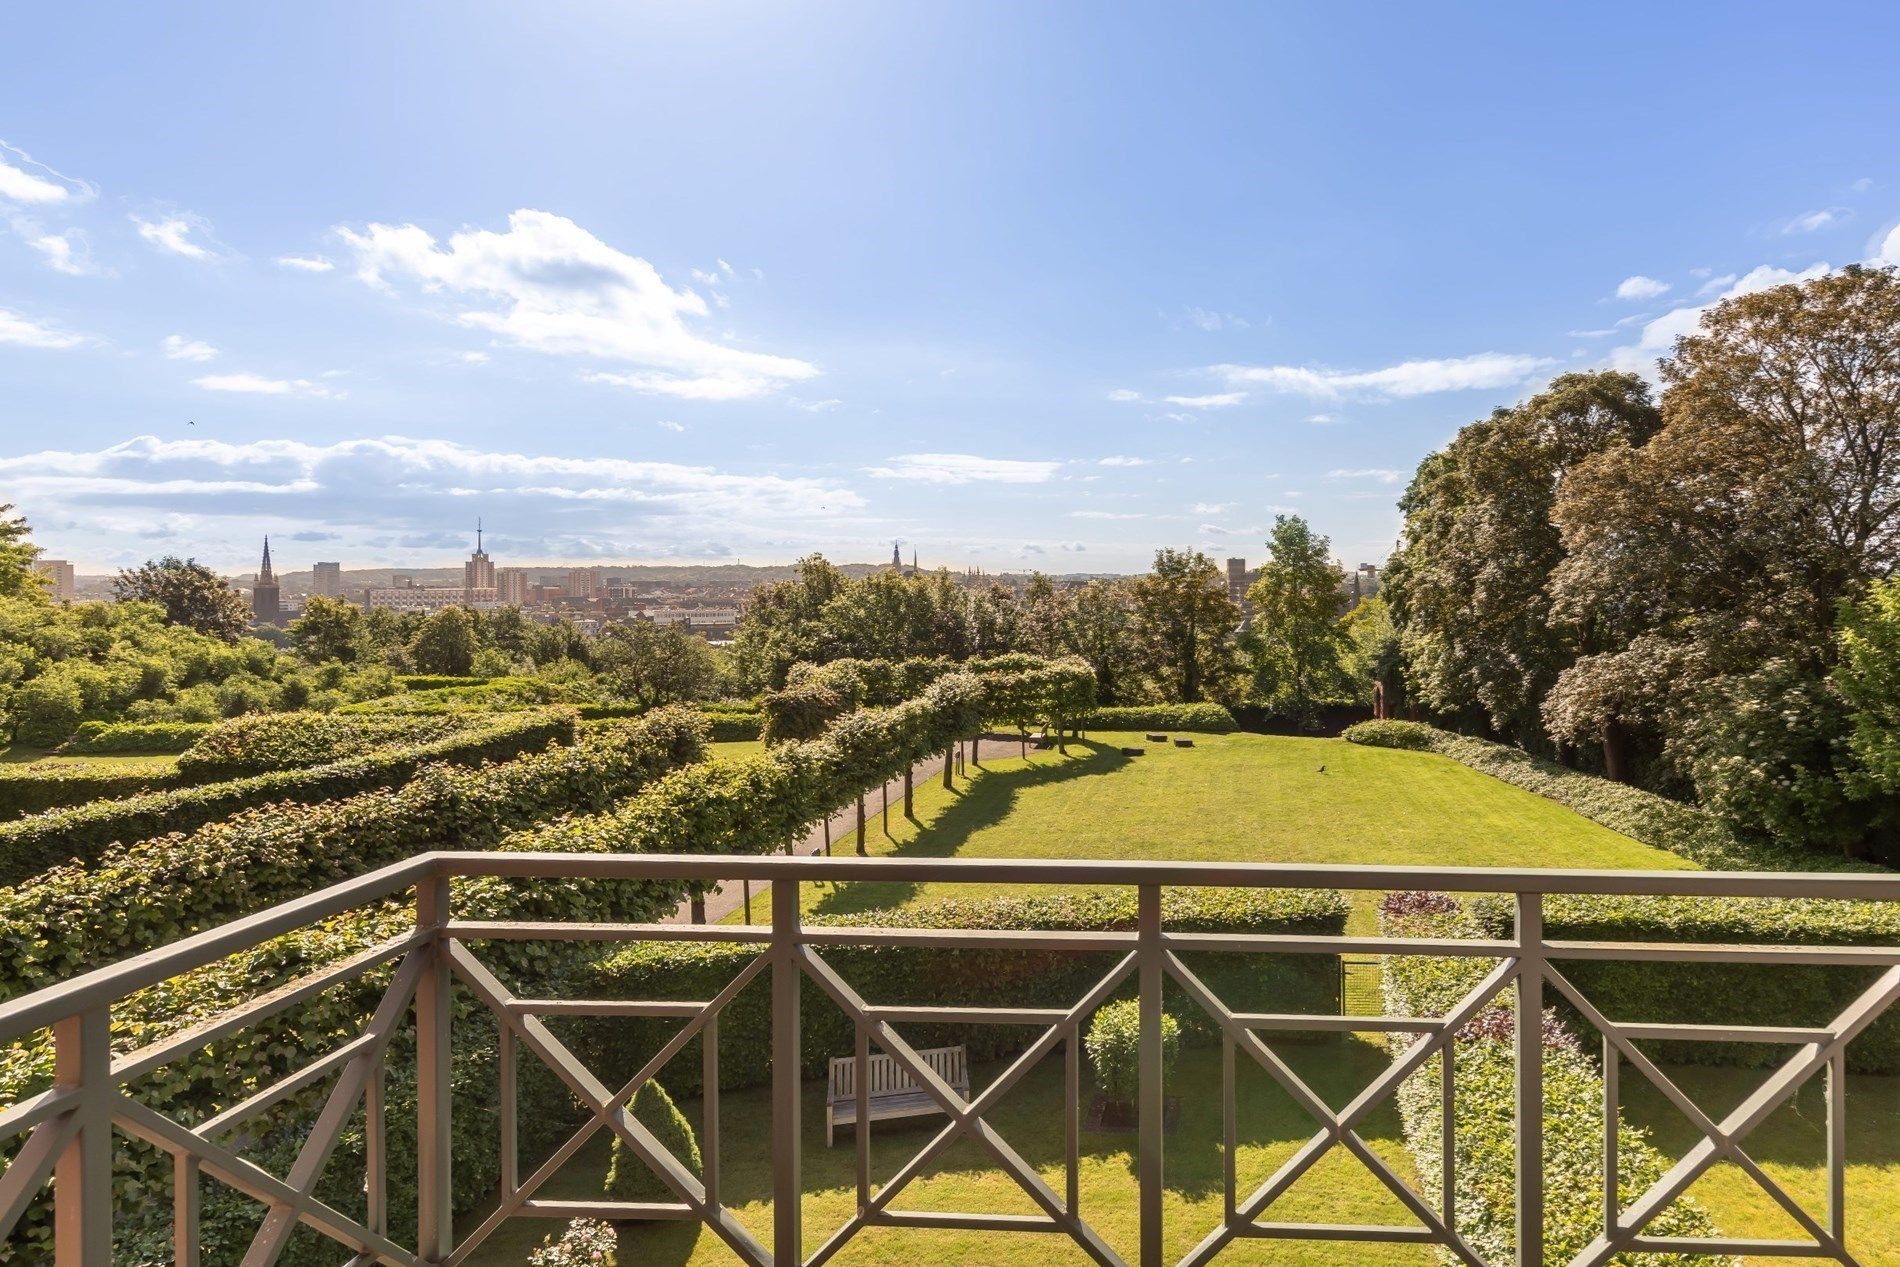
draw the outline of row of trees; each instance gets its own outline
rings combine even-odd
[[[794,665],[838,660],[973,659],[1020,652],[1045,658],[1078,657],[1095,672],[1098,701],[1105,704],[1215,700],[1301,718],[1328,701],[1368,699],[1375,666],[1394,655],[1395,638],[1383,604],[1375,600],[1347,610],[1346,594],[1328,542],[1298,516],[1281,516],[1268,543],[1269,559],[1247,596],[1251,619],[1230,598],[1223,572],[1203,553],[1162,548],[1147,575],[1065,586],[1037,573],[1020,592],[998,582],[979,589],[962,586],[947,572],[905,574],[892,568],[853,581],[819,555],[800,560],[795,579],[758,587],[748,601],[735,636],[733,668],[742,691],[783,688]]]
[[[1565,374],[1528,401],[1471,424],[1421,465],[1403,500],[1407,541],[1386,575],[1403,660],[1390,675],[1437,718],[1705,805],[1744,830],[1852,853],[1893,850],[1900,782],[1868,755],[1894,719],[1889,579],[1900,561],[1900,274],[1857,267],[1717,304],[1660,364],[1661,400],[1634,374]]]

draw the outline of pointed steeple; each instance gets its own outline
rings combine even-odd
[[[265,535],[262,556],[258,579],[261,583],[274,580],[268,536]]]
[[[891,565],[894,569],[901,570],[902,566],[900,546],[900,542],[894,541]]]

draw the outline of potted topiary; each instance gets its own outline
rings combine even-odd
[[[648,1081],[636,1094],[630,1106],[633,1118],[648,1129],[668,1152],[696,1177],[702,1173],[702,1161],[695,1130],[658,1081]],[[605,1194],[610,1201],[671,1204],[679,1199],[650,1168],[616,1133],[605,1182]]]
[[[1099,1091],[1088,1115],[1091,1129],[1115,1131],[1134,1130],[1138,1122],[1137,1101],[1140,1083],[1140,1006],[1137,1000],[1123,1000],[1106,1004],[1094,1014],[1083,1041]],[[1178,1056],[1180,1028],[1175,1017],[1162,1014],[1162,1066],[1164,1083]],[[1179,1098],[1168,1097],[1165,1102],[1164,1123],[1170,1128],[1178,1116]]]

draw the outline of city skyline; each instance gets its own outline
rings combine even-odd
[[[48,552],[93,575],[172,552],[233,572],[254,562],[257,542],[355,567],[454,565],[474,505],[488,509],[495,555],[538,565],[879,560],[894,537],[953,569],[1140,572],[1160,545],[1257,556],[1275,513],[1302,513],[1348,565],[1383,561],[1399,531],[1396,499],[1417,463],[1458,429],[1570,368],[1647,370],[1709,302],[1863,261],[1900,262],[1900,173],[1878,119],[1900,116],[1900,82],[1887,63],[1900,10],[1858,9],[1852,38],[1794,5],[1711,25],[1691,7],[1319,9],[830,4],[526,9],[478,0],[454,20],[353,0],[329,11],[115,7],[109,22],[48,8],[15,15],[9,33],[33,52],[0,85],[0,478]],[[562,86],[528,100],[502,86],[531,80]]]

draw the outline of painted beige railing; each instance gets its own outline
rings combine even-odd
[[[112,1132],[143,1139],[175,1158],[175,1261],[196,1267],[199,1188],[209,1178],[255,1198],[269,1210],[244,1263],[274,1263],[299,1223],[335,1241],[350,1263],[461,1264],[510,1217],[696,1219],[755,1267],[824,1263],[866,1226],[940,1227],[1065,1235],[1101,1264],[1163,1265],[1162,997],[1167,980],[1213,1017],[1224,1037],[1225,1198],[1223,1216],[1181,1263],[1206,1264],[1237,1238],[1427,1242],[1480,1265],[1457,1227],[1451,1199],[1457,1158],[1446,1147],[1441,1193],[1415,1192],[1360,1137],[1365,1119],[1496,998],[1516,995],[1518,1263],[1543,1263],[1542,1016],[1547,998],[1564,997],[1605,1036],[1605,1155],[1614,1176],[1617,1079],[1623,1061],[1650,1079],[1704,1136],[1655,1185],[1626,1206],[1606,1182],[1602,1234],[1573,1260],[1588,1267],[1625,1252],[1692,1250],[1851,1259],[1845,1246],[1845,1047],[1900,996],[1900,947],[1553,942],[1543,935],[1542,897],[1552,894],[1735,896],[1900,900],[1900,878],[1886,876],[1196,864],[435,853],[411,860],[0,1006],[0,1045],[52,1028],[58,1049],[55,1086],[0,1111],[0,1139],[26,1136],[0,1180],[0,1235],[7,1234],[52,1179],[58,1267],[103,1267],[112,1261]],[[942,1106],[948,1123],[883,1185],[872,1184],[868,1129],[857,1131],[857,1212],[808,1253],[801,1211],[800,990],[808,979],[855,1021],[860,1071],[877,1048]],[[1611,1023],[1567,980],[1558,964],[1599,959],[1841,965],[1879,971],[1872,985],[1826,1027]],[[1515,895],[1515,934],[1495,941],[1189,933],[1163,927],[1164,886],[1448,891]],[[1468,956],[1497,961],[1481,983],[1442,1018],[1237,1013],[1188,969],[1182,955],[1208,952]],[[414,892],[414,930],[137,1052],[114,1052],[108,1032],[112,1007],[127,996],[324,918]],[[126,1085],[265,1016],[393,962],[392,980],[358,1037],[191,1128],[128,1096]],[[1138,892],[1138,928],[1124,932],[901,929],[802,925],[799,884],[851,880],[1125,887]],[[1068,1007],[873,1006],[824,959],[838,945],[1049,950],[1113,955],[1115,965]],[[758,953],[713,998],[694,1002],[522,998],[483,963],[469,943],[575,939],[606,941],[706,940],[757,946]],[[523,923],[458,921],[449,901],[451,877],[761,882],[773,893],[770,926]],[[1132,981],[1141,1006],[1137,1148],[1138,1245],[1126,1258],[1092,1229],[1079,1202],[1080,1033],[1093,1011]],[[717,1019],[746,984],[769,976],[772,1005],[772,1221],[769,1244],[722,1200]],[[450,984],[457,979],[501,1020],[501,1203],[491,1216],[457,1240],[450,1205]],[[1803,1227],[1808,1241],[1682,1240],[1644,1234],[1649,1222],[1713,1164],[1738,1164]],[[1747,1156],[1745,1137],[1815,1074],[1827,1078],[1829,1210],[1814,1219]],[[1719,1120],[1706,1115],[1634,1044],[1655,1039],[1786,1043],[1793,1051],[1744,1102]],[[1353,1152],[1414,1215],[1414,1227],[1261,1222],[1277,1197],[1333,1147]],[[1271,1177],[1245,1196],[1236,1187],[1235,1056],[1244,1051],[1315,1119],[1316,1131]],[[385,1189],[383,1063],[392,1035],[414,1012],[418,1102],[418,1244],[390,1240]],[[1260,1036],[1297,1030],[1417,1035],[1381,1076],[1342,1110],[1333,1111]],[[986,1119],[1011,1088],[1061,1047],[1066,1097],[1064,1192],[1057,1192]],[[1040,1214],[907,1212],[895,1200],[953,1143],[971,1140],[1030,1196]],[[703,1179],[693,1176],[626,1108],[635,1091],[698,1038],[704,1055]],[[540,1019],[554,1015],[676,1016],[686,1023],[624,1087],[606,1086]],[[675,1200],[644,1204],[551,1201],[536,1194],[584,1143],[605,1129],[653,1167]],[[912,1023],[1010,1024],[1038,1031],[1021,1053],[968,1098],[946,1083],[902,1033]],[[589,1110],[587,1121],[532,1174],[519,1174],[515,1087],[520,1048],[548,1066]],[[216,1141],[223,1131],[329,1077],[336,1079],[288,1175],[274,1175]],[[318,1199],[315,1186],[357,1108],[366,1107],[366,1217],[358,1221]],[[1447,1121],[1456,1096],[1455,1075],[1440,1078]]]

